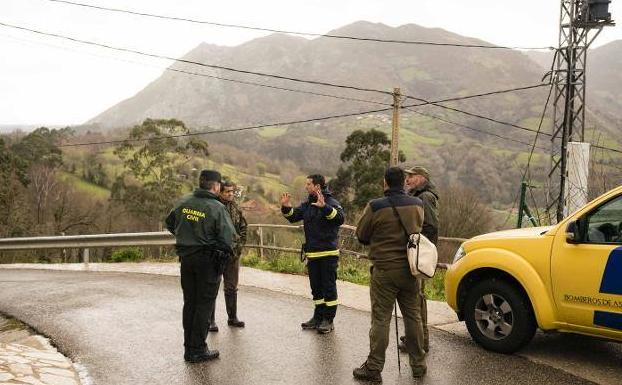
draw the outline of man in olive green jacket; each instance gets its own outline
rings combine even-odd
[[[370,333],[370,352],[365,363],[353,371],[354,377],[360,380],[371,381],[382,381],[381,372],[384,366],[386,349],[389,342],[389,330],[392,311],[396,299],[399,304],[403,317],[407,339],[407,345],[413,377],[422,377],[426,371],[423,331],[421,316],[420,286],[418,280],[411,273],[406,252],[407,238],[405,232],[409,234],[420,232],[423,224],[423,202],[418,198],[409,196],[403,191],[405,175],[402,169],[393,166],[385,172],[385,197],[373,200],[367,205],[357,226],[356,235],[360,242],[370,247],[369,258],[372,263],[370,289],[372,323]]]
[[[234,248],[234,253],[226,265],[223,273],[224,289],[224,294],[229,326],[242,328],[245,327],[245,323],[237,318],[237,298],[241,253],[247,238],[247,222],[235,201],[235,195],[236,185],[230,181],[225,181],[222,185],[219,198],[228,212],[236,231],[237,235]],[[210,321],[209,332],[218,332],[218,327],[215,321],[215,301],[210,312]]]
[[[200,175],[199,186],[194,192],[183,197],[175,206],[165,221],[167,228],[176,237],[176,249],[181,261],[181,284],[184,298],[183,317],[185,361],[195,363],[217,358],[220,353],[216,350],[209,350],[206,341],[209,323],[209,311],[216,298],[224,265],[232,252],[235,230],[225,207],[218,199],[221,178],[220,173],[212,170],[203,170]]]
[[[434,245],[438,246],[439,222],[439,195],[434,184],[431,180],[429,171],[425,168],[420,166],[405,168],[406,176],[405,186],[408,194],[421,199],[424,207],[424,221],[421,233],[429,239]],[[422,315],[424,330],[424,351],[429,352],[429,333],[427,323],[427,305],[426,301],[424,280],[420,280],[421,288]],[[405,337],[403,335],[399,346],[400,350],[406,351]]]

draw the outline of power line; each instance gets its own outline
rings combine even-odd
[[[469,116],[474,117],[492,122],[508,126],[522,130],[535,133],[539,131],[533,129],[522,126],[516,124],[503,121],[475,113],[451,107],[439,104],[436,102],[428,102],[423,99],[410,96],[409,98],[422,101],[426,104],[434,105],[434,106],[456,112]],[[543,133],[543,135],[552,136],[551,134]]]
[[[389,106],[392,104],[371,100],[340,96],[329,94],[310,91],[270,85],[266,84],[229,78],[213,75],[200,73],[167,67],[163,70],[210,78],[231,82],[262,87],[280,90],[300,93],[333,98],[344,100],[369,103]],[[458,97],[448,98],[435,101],[434,103],[440,103],[464,100],[481,97],[532,89],[549,85],[541,82],[538,84],[494,91]],[[81,53],[79,50],[73,50],[67,47],[62,47],[41,42],[32,41],[32,43],[46,45],[57,49],[61,49]],[[146,63],[124,60],[130,63],[154,67]],[[427,101],[425,103],[412,106],[420,106],[432,103]],[[419,100],[426,100],[424,99],[407,96],[406,98],[411,98]],[[12,39],[21,40],[20,38],[11,37]],[[103,57],[100,54],[95,56]]]
[[[167,139],[172,138],[188,137],[202,135],[237,132],[263,128],[270,127],[293,125],[348,117],[364,115],[392,110],[392,108],[388,108],[386,109],[382,109],[351,113],[335,115],[285,122],[281,122],[265,124],[218,130],[214,129],[207,131],[201,131],[184,134],[164,136],[153,138],[116,140],[81,143],[59,145],[58,147],[71,147],[106,144],[115,144],[129,142],[136,142]]]
[[[436,115],[425,113],[414,110],[411,108],[405,107],[410,111],[414,113],[434,119],[453,125],[484,134],[497,137],[498,138],[510,141],[529,146],[531,146],[531,143],[526,142],[497,134],[465,125],[457,122],[451,121]],[[547,150],[542,147],[537,147],[543,150]]]
[[[130,49],[111,46],[106,44],[98,43],[52,33],[44,32],[24,27],[12,25],[0,22],[0,26],[22,30],[37,34],[58,38],[89,45],[101,47],[117,51],[126,52],[149,57],[180,62],[188,64],[211,68],[221,69],[234,72],[275,78],[283,80],[288,80],[297,82],[363,91],[380,93],[384,95],[392,95],[391,92],[381,90],[336,84],[332,83],[287,77],[280,75],[256,72],[209,64],[183,59],[176,59],[171,57],[144,52]],[[423,103],[409,106],[414,107],[431,104],[435,105],[439,107],[503,124],[532,131],[532,130],[515,125],[461,110],[441,105],[436,103],[463,100],[483,96],[487,96],[504,93],[530,89],[544,86],[545,84],[533,85],[461,97],[450,98],[435,102],[430,102],[425,99],[405,95],[406,98],[422,101]],[[342,98],[346,98],[333,95],[322,94],[309,91],[295,90],[282,87],[270,86],[252,82],[235,80],[211,75],[201,75],[203,76],[241,83],[267,87],[296,92],[307,93],[323,96]],[[391,105],[386,103],[357,99],[353,98],[349,98],[350,100],[361,101],[378,104]],[[170,69],[172,71],[183,72],[182,70]]]
[[[534,85],[518,87],[508,89],[493,91],[466,96],[460,97],[449,98],[436,101],[433,103],[442,103],[456,101],[464,100],[472,98],[482,97],[518,91],[527,90],[537,88],[550,85],[547,83],[534,84]],[[411,96],[406,96],[405,99],[411,99],[415,100],[424,101],[424,99],[419,98]]]
[[[122,52],[126,52],[155,58],[173,61],[210,68],[245,74],[260,76],[301,83],[332,87],[337,88],[368,92],[379,93],[385,95],[392,95],[392,92],[374,89],[326,82],[313,80],[308,80],[280,75],[240,69],[230,67],[192,61],[190,60],[149,53],[127,48],[111,46],[109,45],[62,35],[53,33],[45,32],[24,27],[0,22],[0,26],[21,30],[45,36],[53,37],[83,44],[105,48]]]
[[[534,138],[533,144],[530,146],[532,147],[522,177],[523,181],[528,172],[533,154],[536,147],[537,142],[543,123],[546,113],[550,100],[554,86],[552,83],[541,115],[540,120],[536,134]]]
[[[286,122],[267,124],[230,129],[206,131],[180,135],[181,136],[174,136],[155,138],[150,139],[164,139],[169,138],[200,135],[205,134],[224,133],[241,131],[276,126],[299,124],[325,120],[365,115],[369,114],[387,112],[392,110],[392,108],[384,108],[382,109],[370,110],[354,113],[342,114],[316,118]],[[113,141],[108,141],[84,143],[62,145],[58,147],[69,147],[103,144],[113,144],[125,142],[127,140],[115,140]],[[422,103],[411,105],[405,105],[399,107],[403,109],[409,109],[413,107],[418,107],[441,102],[449,99],[444,99],[436,101],[427,101]],[[496,136],[498,135],[479,130],[453,122],[447,121],[447,123],[464,126],[466,128],[487,133]],[[485,95],[489,95],[497,93],[502,93],[511,92],[511,90],[503,90],[487,92]],[[483,94],[470,95],[459,98],[466,99],[476,97]],[[137,141],[151,140],[149,139],[142,139]],[[519,143],[526,144],[528,143],[518,141]],[[443,119],[435,116],[433,118]],[[503,137],[504,139],[513,140],[508,138]],[[423,114],[417,111],[412,112]],[[527,87],[522,87],[518,89],[523,89]],[[460,100],[454,98],[451,100]],[[532,86],[527,88],[533,88]]]
[[[386,95],[392,95],[391,92],[374,89],[351,86],[311,80],[307,80],[279,75],[263,73],[204,63],[196,62],[184,59],[176,59],[171,57],[143,52],[126,48],[115,47],[108,45],[41,31],[0,22],[0,26],[21,30],[41,35],[53,37],[89,45],[93,46],[97,46],[117,51],[126,52],[161,59],[180,62],[188,64],[240,73],[267,77],[309,84],[320,85],[353,90],[380,93]],[[406,97],[422,101],[423,103],[402,107],[416,107],[430,104],[435,106],[493,122],[532,132],[538,131],[511,123],[505,122],[478,114],[438,104],[440,102],[461,100],[474,97],[491,95],[525,89],[539,87],[542,85],[535,85],[533,86],[523,87],[507,90],[497,91],[465,97],[459,97],[447,99],[437,102],[430,102],[424,99],[406,95]],[[622,151],[605,147],[601,149],[622,153]],[[385,111],[390,109],[370,111],[362,114]],[[229,81],[237,81],[232,79],[226,79]],[[542,135],[553,136],[550,134],[544,134]],[[276,86],[268,86],[272,89]],[[383,104],[379,102],[372,102],[374,103]],[[251,84],[251,82],[246,82],[246,84]],[[259,85],[259,83],[254,83],[254,85]],[[210,75],[205,76],[216,77]]]
[[[525,50],[554,50],[554,47],[526,47],[498,46],[478,44],[469,44],[447,43],[424,41],[370,38],[355,36],[345,35],[323,34],[258,27],[201,20],[154,14],[123,9],[99,6],[63,0],[47,0],[52,2],[87,8],[154,18],[221,27],[243,29],[303,36],[331,38],[349,40],[370,42],[400,44],[417,45],[469,48]]]
[[[598,145],[592,145],[592,147],[600,149],[622,154],[622,150],[612,148]]]
[[[438,104],[438,102],[425,102],[419,105],[431,105],[464,114],[470,116],[482,119],[496,123],[516,128],[522,130],[535,133],[538,135],[544,135],[552,138],[552,134],[548,133],[544,133],[540,132],[542,121],[540,121],[539,128],[536,130],[526,127],[492,118],[478,114],[454,108]],[[622,153],[622,150],[596,145],[592,145],[593,147],[602,149],[618,153]],[[422,99],[410,97],[411,98],[420,100],[425,101],[425,99]],[[550,99],[550,91],[547,100]]]
[[[373,100],[355,98],[317,92],[291,88],[277,86],[261,83],[254,82],[235,79],[219,76],[167,67],[164,71],[176,72],[194,76],[210,78],[230,82],[269,88],[279,90],[299,93],[332,98],[343,100],[390,106],[392,104]],[[0,35],[13,40],[46,46],[71,52],[91,55],[97,57],[106,58],[144,66],[152,68],[156,68],[160,69],[160,67],[155,65],[144,62],[122,59],[115,57],[86,52],[43,42],[18,38],[14,36],[6,35]]]
[[[299,93],[332,98],[336,99],[368,103],[389,106],[392,104],[383,102],[371,100],[348,97],[323,93],[283,87],[260,83],[229,78],[213,75],[200,73],[184,70],[167,67],[165,70],[190,75],[215,79],[229,82],[262,87],[279,90]]]

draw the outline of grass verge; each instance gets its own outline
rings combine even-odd
[[[263,258],[253,253],[248,253],[242,256],[241,264],[244,266],[275,272],[299,275],[307,275],[307,270],[305,264],[301,263],[298,256],[282,253],[275,253]],[[365,260],[344,256],[340,258],[337,274],[339,280],[353,283],[368,286],[370,281],[369,262]],[[444,285],[445,270],[438,269],[433,279],[426,280],[425,292],[428,299],[443,301],[445,300]]]

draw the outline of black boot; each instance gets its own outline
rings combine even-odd
[[[317,332],[321,334],[326,334],[331,332],[335,329],[334,328],[333,322],[326,319],[323,319],[319,325],[317,327]]]
[[[301,323],[301,327],[306,330],[313,329],[317,329],[322,319],[322,313],[324,305],[316,305],[314,309],[314,313],[312,318],[305,322]]]
[[[196,354],[188,353],[187,352],[184,356],[185,361],[186,361],[190,363],[197,363],[211,360],[215,359],[219,357],[219,351],[214,349],[215,350],[207,350],[204,352]]]
[[[302,330],[303,329],[307,330],[310,329],[316,329],[319,324],[319,321],[314,317],[312,317],[312,318],[305,322],[301,323]]]
[[[225,298],[226,308],[228,316],[228,325],[230,326],[242,328],[245,327],[245,323],[237,318],[237,293],[233,292],[235,293],[229,294],[225,294]]]
[[[211,332],[218,332],[219,330],[217,325],[215,322],[215,313],[216,301],[214,300],[211,308],[210,309],[209,326],[208,331]]]

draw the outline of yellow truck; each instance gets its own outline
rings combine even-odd
[[[511,353],[517,351],[531,340],[536,330],[570,332],[622,341],[622,186],[618,186],[589,203],[554,226],[502,231],[478,236],[463,243],[457,252],[445,278],[445,287],[447,303],[465,323],[472,338],[486,349],[503,353]]]

